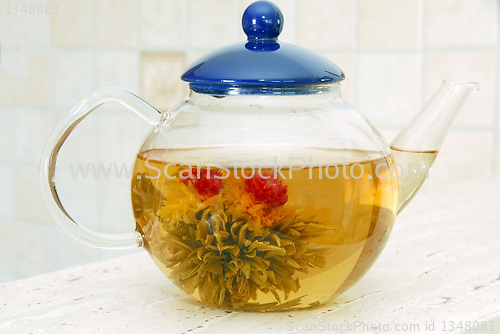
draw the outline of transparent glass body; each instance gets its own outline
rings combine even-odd
[[[181,289],[200,301],[219,307],[261,312],[307,308],[321,304],[349,288],[368,270],[380,253],[390,233],[395,216],[413,197],[425,179],[451,123],[477,83],[446,81],[427,105],[394,140],[389,147],[376,130],[353,108],[342,99],[339,84],[270,88],[266,86],[235,87],[225,96],[215,96],[190,92],[189,97],[170,112],[162,113],[135,95],[119,88],[107,88],[97,91],[77,105],[51,134],[42,154],[40,174],[43,195],[51,212],[63,229],[78,240],[97,247],[116,248],[145,247],[161,270]],[[59,151],[72,130],[89,114],[107,101],[117,101],[151,124],[152,129],[136,158],[131,184],[132,202],[136,223],[136,231],[124,234],[101,234],[79,225],[62,204],[56,186],[56,164]]]
[[[397,179],[390,174],[392,162],[389,148],[365,119],[341,98],[339,84],[318,87],[314,94],[281,96],[267,95],[239,95],[219,97],[191,92],[189,98],[172,111],[170,117],[150,133],[137,157],[132,182],[132,199],[138,232],[142,235],[145,247],[163,272],[179,287],[199,300],[216,306],[248,310],[264,311],[311,307],[323,303],[348,288],[366,272],[379,254],[390,232],[397,209]]]

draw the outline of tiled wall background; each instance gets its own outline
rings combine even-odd
[[[94,249],[74,241],[57,226],[44,205],[38,183],[38,163],[43,144],[51,130],[70,108],[93,91],[106,86],[120,86],[138,94],[160,109],[165,110],[182,99],[188,90],[178,77],[187,64],[208,51],[244,38],[239,21],[250,0],[2,0],[0,19],[0,282],[19,278],[119,255],[126,252]],[[280,39],[318,51],[338,64],[347,75],[343,88],[346,99],[358,107],[390,140],[440,85],[443,79],[475,80],[481,82],[481,90],[473,94],[452,129],[425,188],[430,189],[459,178],[482,177],[500,173],[500,111],[498,107],[500,85],[499,2],[493,0],[275,0],[285,14],[285,27]],[[58,169],[59,188],[67,208],[83,225],[107,232],[124,232],[133,229],[128,178],[115,176],[95,178],[72,177],[71,164],[94,162],[131,164],[148,126],[129,112],[111,104],[84,121],[64,147]],[[43,6],[44,13],[30,13],[30,4]]]

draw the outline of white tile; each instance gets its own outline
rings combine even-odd
[[[119,167],[124,163],[128,165],[132,164],[147,134],[151,129],[148,123],[125,109],[122,109],[117,112],[102,113],[99,117],[99,161],[106,164],[110,163],[115,164]]]
[[[496,137],[495,139],[496,141],[493,147],[494,171],[494,175],[497,177],[500,177],[500,136],[497,129]]]
[[[426,10],[425,37],[427,46],[435,48],[446,47],[485,46],[493,46],[497,45],[497,37],[498,25],[497,10],[498,2],[490,0],[433,0],[431,1],[426,1]]]
[[[481,132],[451,131],[446,138],[431,170],[429,178],[426,182],[428,182],[430,187],[465,179],[492,176],[492,154],[493,136],[492,132]]]
[[[135,222],[133,214],[131,198],[130,182],[130,178],[117,178],[114,174],[112,177],[100,179],[99,189],[100,219],[99,230],[105,233],[129,233],[135,231]]]
[[[49,19],[52,8],[46,8],[47,1],[45,0],[29,3],[22,3],[18,2],[2,1],[2,11],[0,14],[0,39],[2,42],[2,48],[45,47],[49,46],[50,42],[50,36]]]
[[[357,63],[355,54],[350,52],[330,52],[328,53],[322,53],[322,57],[323,56],[331,61],[339,67],[343,71],[345,78],[341,83],[341,91],[343,99],[352,105],[356,103],[357,100],[356,91]]]
[[[394,127],[399,128],[406,124],[420,108],[421,84],[422,79],[421,70],[421,66],[422,60],[420,55],[416,54],[367,54],[359,55],[358,80],[357,84],[358,90],[358,108],[377,128],[390,127]]]
[[[0,188],[0,217],[4,219],[10,219],[15,217],[16,193],[16,189],[15,166],[12,164],[5,164],[1,163],[0,166],[0,174],[3,180],[2,185]]]
[[[97,248],[84,244],[71,237],[61,229],[56,227],[55,236],[54,270],[58,270],[82,265],[100,260],[99,252]]]
[[[187,91],[187,84],[180,79],[181,76],[185,69],[186,65],[185,55],[182,53],[142,53],[141,58],[141,96],[159,110],[164,111],[178,104],[181,100],[185,98]]]
[[[187,39],[186,24],[183,19],[187,16],[185,12],[186,6],[186,0],[150,0],[142,1],[138,1],[140,16],[140,45],[142,49],[157,50],[183,50],[187,44]]]
[[[497,104],[500,100],[498,98],[500,95],[500,57],[498,57],[496,67],[497,76],[496,81],[495,94],[497,98]],[[500,129],[500,108],[496,107],[494,111],[494,117],[496,120],[496,127],[499,131]],[[500,55],[498,52],[496,56]]]
[[[17,130],[15,125],[17,121],[17,115],[16,108],[10,107],[0,107],[0,152],[3,152],[0,155],[0,161],[13,161],[15,158],[14,154],[16,153],[15,146],[16,134]]]
[[[190,67],[190,64],[194,63],[196,61],[207,54],[208,50],[197,50],[193,51],[189,51],[186,55],[186,65],[187,63],[186,69]]]
[[[359,48],[363,50],[416,50],[420,45],[419,23],[421,19],[421,14],[420,10],[422,0],[360,0],[358,4],[358,28]]]
[[[0,284],[16,280],[20,277],[17,276],[17,274],[11,273],[13,274],[0,271]]]
[[[49,56],[46,52],[30,51],[17,51],[6,49],[2,49],[1,55],[0,78],[0,103],[7,105],[42,106],[46,106],[49,101],[49,89],[50,85],[49,72]]]
[[[96,69],[95,76],[97,89],[111,86],[116,87],[121,87],[133,92],[138,93],[139,87],[139,55],[138,51],[103,51],[96,54]]]
[[[0,51],[1,62],[2,66],[0,66],[0,104],[11,106],[14,102],[13,87],[11,87],[19,84],[15,81],[16,75],[15,70],[19,67],[20,57],[20,52],[11,52],[6,53],[4,49]],[[4,66],[7,62],[8,66]]]
[[[194,49],[208,49],[212,50],[232,43],[238,41],[238,34],[241,29],[241,13],[237,13],[237,0],[189,0],[189,11],[188,15],[189,29],[189,35],[188,39],[190,47]]]
[[[498,92],[495,88],[495,70],[496,54],[493,52],[431,52],[426,54],[425,63],[425,82],[424,97],[427,102],[435,92],[441,85],[443,80],[455,80],[476,81],[480,83],[480,90],[473,92],[455,121],[455,126],[468,127],[491,127],[493,123],[493,116],[495,108],[495,96]]]
[[[16,270],[16,262],[17,262],[15,250],[16,236],[14,231],[14,227],[12,221],[1,219],[0,220],[0,273],[2,273],[6,276],[3,279],[0,275],[0,285],[3,281],[7,281],[7,275],[13,275]]]
[[[296,5],[296,1],[292,0],[273,0],[272,2],[276,4],[280,9],[284,17],[283,22],[283,29],[278,39],[283,42],[296,44],[296,37],[297,19],[296,14],[297,10]],[[246,8],[256,0],[240,0],[240,12],[238,18],[240,18],[241,23],[241,18]],[[241,40],[245,40],[246,36],[243,31],[240,24],[238,32]]]
[[[96,31],[96,17],[94,9],[94,1],[90,0],[64,0],[66,1],[51,2],[53,10],[57,10],[57,13],[51,14],[50,19],[51,41],[53,46],[60,47],[90,47],[95,45]]]
[[[136,26],[136,4],[134,0],[100,0],[95,2],[95,13],[97,37],[97,46],[114,47],[134,47],[137,45]]]
[[[17,265],[18,275],[21,277],[28,277],[48,272],[53,270],[53,258],[54,254],[53,249],[54,245],[53,234],[53,226],[48,224],[40,223],[34,223],[18,222],[16,231],[17,233],[17,248],[18,252]]]
[[[53,51],[50,55],[50,78],[49,82],[50,100],[50,105],[57,107],[72,107],[78,103],[84,98],[91,94],[93,90],[92,83],[92,59],[90,51],[71,51]]]
[[[46,222],[53,222],[54,220],[45,204],[41,191],[40,185],[38,165],[34,166],[17,166],[15,173],[16,191],[15,193],[16,217],[25,221]]]
[[[355,7],[355,1],[347,0],[317,0],[313,1],[307,0],[297,0],[297,14],[298,12],[297,40],[298,44],[304,47],[317,50],[334,49],[352,49],[356,45],[355,36],[355,23],[356,18]]]
[[[43,108],[17,108],[16,137],[16,151],[17,161],[19,162],[38,165],[40,161],[42,151],[47,140],[55,125],[53,113],[47,109]]]

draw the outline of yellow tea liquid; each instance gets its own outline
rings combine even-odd
[[[391,155],[397,164],[393,170],[393,174],[397,173],[396,169],[400,171],[399,180],[399,206],[398,211],[404,209],[420,188],[429,176],[429,171],[437,155],[438,151],[414,151],[402,150],[397,148],[391,147],[392,151]],[[398,169],[402,167],[402,171]]]
[[[166,150],[149,150],[137,156],[132,181],[132,198],[137,230],[142,234],[146,248],[162,271],[179,287],[197,299],[215,306],[257,311],[271,311],[310,307],[321,304],[347,289],[359,279],[374,262],[385,243],[392,227],[397,206],[397,181],[390,174],[391,159],[384,157],[333,166],[318,165],[307,168],[281,168],[279,173],[270,167],[258,170],[242,166],[216,166],[191,169],[187,165],[178,163],[175,152]],[[363,152],[359,152],[360,157],[367,155]],[[193,156],[204,155],[200,151]]]

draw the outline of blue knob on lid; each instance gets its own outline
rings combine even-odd
[[[283,25],[283,15],[279,8],[273,3],[266,1],[257,1],[249,6],[245,11],[242,18],[242,23],[243,29],[249,40],[250,39],[276,39],[282,31]]]

